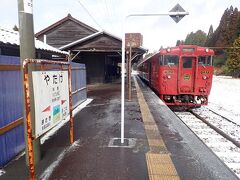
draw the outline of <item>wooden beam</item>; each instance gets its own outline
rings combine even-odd
[[[20,65],[12,65],[8,64],[10,65],[4,64],[0,64],[0,71],[20,71]],[[36,70],[43,70],[41,71],[52,70],[59,69],[60,66],[53,66],[47,65],[49,66],[44,66],[43,68],[40,66],[36,67]],[[65,70],[67,70],[66,68]]]
[[[84,87],[82,88],[75,90],[77,91],[72,92],[73,95],[87,88],[88,87]]]
[[[0,128],[0,135],[1,135],[13,129],[18,126],[23,124],[23,118],[20,118],[16,120],[9,124],[5,126]]]
[[[78,67],[72,67],[71,70],[86,70],[86,68]]]
[[[20,65],[16,65],[6,64],[0,64],[0,71],[20,71]]]

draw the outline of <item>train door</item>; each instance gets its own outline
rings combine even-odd
[[[193,93],[194,91],[195,72],[196,66],[196,57],[183,57],[185,56],[181,57],[181,63],[178,65],[180,66],[179,69],[178,86],[178,90],[180,94],[184,94]]]
[[[151,62],[151,86],[155,89],[157,90],[158,88],[158,61],[155,57]]]
[[[152,74],[151,76],[152,72],[152,67],[151,62],[148,62],[148,69],[149,83],[150,87],[152,83],[151,81],[153,80],[151,80],[152,78],[151,79]]]

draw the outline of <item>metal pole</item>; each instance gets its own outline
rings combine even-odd
[[[35,49],[34,34],[33,21],[32,4],[32,0],[18,0],[18,7],[19,27],[20,45],[20,49],[21,69],[22,80],[24,83],[23,74],[23,63],[24,59],[29,58],[35,58]],[[40,160],[40,139],[37,139],[33,141],[33,148],[35,164],[37,164]],[[25,134],[26,156],[26,164],[28,165],[29,161],[28,160],[28,149],[27,132],[26,113],[24,108],[23,113],[24,118]],[[30,101],[30,107],[31,111],[32,123],[34,126],[34,116],[35,118],[34,112],[34,108],[33,104],[34,100],[32,95],[31,94]],[[32,78],[31,73],[33,69],[30,65],[29,70],[30,74],[29,75],[29,88],[33,88],[32,83]],[[26,95],[23,91],[23,99],[25,99]]]
[[[68,78],[69,94],[69,109],[70,107],[69,112],[70,118],[69,122],[70,126],[70,144],[73,144],[74,140],[74,132],[73,125],[72,110],[72,88],[71,84],[72,76],[72,69],[70,64],[69,63],[68,70]]]
[[[30,164],[29,165],[30,179],[33,180],[35,179],[35,174],[34,157],[33,141],[32,130],[32,125],[31,114],[30,109],[31,111],[30,102],[30,98],[29,81],[28,64],[29,63],[24,63],[22,67],[23,67],[24,75],[23,74],[24,82],[24,86],[25,102],[24,100],[25,105],[26,121],[27,137],[27,143],[26,148],[27,146],[26,154],[28,154],[28,160],[30,161],[26,161]],[[25,136],[26,138],[26,135]]]
[[[121,143],[124,143],[124,107],[125,89],[125,78],[124,80],[125,72],[125,66],[124,68],[125,62],[125,23],[127,19],[127,18],[131,17],[148,16],[179,16],[177,17],[182,16],[189,15],[189,13],[187,12],[166,12],[168,13],[163,13],[157,14],[159,13],[153,14],[132,14],[125,16],[124,20],[123,18],[122,29],[122,62],[121,60],[122,66],[122,71],[121,88]]]
[[[128,100],[131,101],[131,66],[132,52],[131,41],[130,43],[129,53],[128,68]]]
[[[125,89],[125,26],[124,28],[125,24],[125,18],[123,24],[122,30],[123,28],[122,41],[122,64],[121,68],[122,70],[121,76],[122,74],[121,81],[121,142],[123,145],[124,141],[124,109],[125,91],[124,93]]]
[[[70,121],[69,119],[70,133],[70,144],[73,144],[74,140],[74,130],[73,125],[72,110],[72,88],[71,84],[72,76],[72,68],[71,64],[70,65],[69,63],[68,70],[68,78],[69,94],[69,109],[70,107],[69,111]],[[69,50],[68,61],[70,63],[71,63],[71,59],[72,61],[71,54],[71,50]]]
[[[138,14],[131,14],[127,16],[126,17],[126,18],[133,17],[137,17],[144,16],[142,17],[146,16],[144,17],[149,16],[178,16],[189,15],[189,13],[187,12],[168,12],[164,13],[157,13],[153,14],[149,13],[148,15],[148,13]]]

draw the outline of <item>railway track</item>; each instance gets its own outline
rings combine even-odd
[[[211,128],[221,135],[228,140],[234,144],[239,148],[240,148],[240,142],[236,139],[238,139],[235,135],[234,133],[232,136],[231,131],[229,134],[228,131],[226,131],[224,132],[221,127],[223,126],[220,126],[218,127],[214,125],[205,118],[201,117],[200,115],[195,112],[194,113],[191,109],[189,112],[202,121],[206,124]],[[228,120],[228,119],[221,116],[223,118],[227,120]],[[231,123],[233,122],[228,121]]]
[[[236,124],[240,129],[240,122],[238,123],[237,123],[234,121],[224,116],[213,110],[206,107],[205,106],[206,109],[215,114],[221,117],[234,124]]]
[[[214,152],[240,179],[240,125],[224,117],[213,111],[206,108],[201,109],[181,112],[174,112],[194,133]]]

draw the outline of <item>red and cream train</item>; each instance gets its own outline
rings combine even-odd
[[[210,49],[204,47],[200,47],[195,45],[181,45],[179,46],[170,48],[162,49],[157,53],[145,59],[145,60],[138,64],[138,70],[140,77],[148,82],[149,86],[155,90],[160,97],[167,105],[182,106],[193,106],[197,107],[208,104],[208,96],[209,96],[212,84],[213,68],[212,63],[213,61],[214,51]]]

